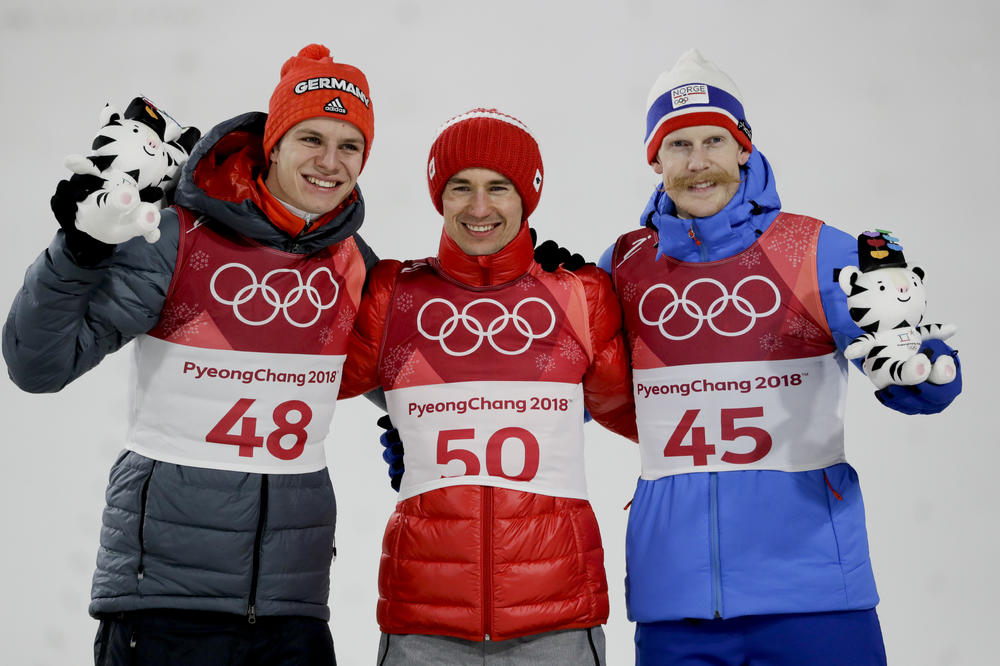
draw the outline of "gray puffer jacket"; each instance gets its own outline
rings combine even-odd
[[[244,614],[251,620],[257,615],[297,615],[328,619],[329,576],[334,547],[336,505],[328,471],[282,475],[265,475],[198,468],[162,462],[125,450],[111,468],[90,608],[91,615],[150,608],[192,609]],[[179,226],[176,211],[167,208],[162,214],[160,241],[151,245],[140,237],[118,246],[110,258],[91,268],[75,264],[60,230],[47,250],[30,267],[3,329],[3,352],[12,381],[30,392],[56,392],[133,339],[155,327],[169,288],[177,257]],[[231,201],[207,193],[199,184],[226,181],[223,190],[242,178],[246,187],[263,167],[260,146],[266,115],[251,112],[216,126],[195,148],[176,192],[176,203],[204,217],[203,223],[227,228],[264,245],[295,253],[309,254],[353,237],[369,269],[377,258],[357,234],[365,215],[361,194],[331,222],[293,238],[270,223],[259,207],[249,200]],[[216,148],[225,136],[224,153],[239,154],[243,171],[223,165]],[[247,150],[232,150],[243,141]]]

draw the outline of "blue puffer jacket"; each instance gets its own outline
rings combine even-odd
[[[830,611],[873,608],[878,601],[869,555],[863,503],[856,471],[844,462],[824,469],[799,472],[760,470],[681,474],[653,480],[639,479],[631,507],[626,540],[628,617],[638,622],[783,613]],[[742,185],[727,206],[713,217],[689,220],[677,218],[674,205],[661,186],[654,192],[642,216],[642,223],[658,230],[659,254],[690,262],[717,261],[747,249],[781,212],[770,164],[755,148],[743,172]],[[824,224],[818,239],[817,264],[821,299],[828,324],[840,351],[861,332],[849,317],[844,294],[833,277],[834,268],[857,264],[856,239]],[[938,387],[928,385],[920,395],[901,392],[882,398],[887,405],[906,413],[934,413],[946,407],[962,388],[960,374],[955,383]],[[612,246],[603,256],[599,264],[611,273]],[[952,350],[935,340],[930,345],[940,354]]]
[[[197,468],[158,461],[124,450],[111,470],[92,592],[91,614],[154,608],[191,609],[253,615],[297,615],[328,619],[329,576],[334,549],[336,506],[328,470],[304,474],[266,475]],[[25,391],[56,392],[158,322],[175,267],[179,227],[176,212],[169,208],[162,213],[161,240],[151,245],[139,237],[117,247],[112,257],[93,267],[81,267],[72,260],[61,231],[27,272],[23,288],[16,297],[3,332],[3,352],[12,380]],[[365,215],[361,195],[329,223],[293,238],[273,225],[253,202],[220,200],[194,182],[194,169],[218,142],[261,142],[266,115],[251,112],[216,126],[195,148],[177,191],[177,204],[206,216],[203,223],[224,228],[286,252],[308,254],[354,237],[369,268],[377,259],[357,234]]]

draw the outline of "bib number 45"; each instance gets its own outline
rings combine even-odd
[[[256,448],[266,445],[267,450],[275,457],[281,460],[292,460],[301,455],[307,440],[306,427],[312,419],[312,410],[306,403],[298,400],[292,400],[281,403],[273,410],[272,419],[276,427],[263,435],[257,435],[257,418],[245,415],[256,400],[248,398],[242,398],[227,412],[205,437],[206,442],[239,446],[238,454],[242,457],[252,457]],[[287,436],[295,438],[287,449],[282,446],[282,439]],[[288,417],[294,412],[299,416],[293,421]],[[232,431],[239,424],[239,432]]]
[[[772,447],[772,437],[765,429],[749,425],[737,426],[737,420],[762,417],[764,413],[763,407],[721,409],[721,441],[735,441],[743,437],[750,438],[754,444],[753,449],[744,453],[727,451],[721,455],[722,462],[737,465],[743,465],[756,462],[765,457]],[[686,410],[667,442],[663,453],[664,457],[691,457],[693,466],[704,466],[709,464],[708,457],[716,455],[716,445],[707,442],[705,427],[695,425],[700,409]],[[690,444],[684,443],[690,434]]]

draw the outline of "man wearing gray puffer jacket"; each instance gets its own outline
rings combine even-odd
[[[365,74],[352,66],[332,61],[326,48],[313,43],[285,63],[267,113],[246,113],[214,127],[195,147],[175,193],[175,206],[162,211],[159,240],[153,244],[137,237],[115,246],[102,243],[67,224],[30,268],[3,330],[3,351],[12,381],[28,392],[55,392],[134,339],[133,381],[126,446],[111,470],[89,612],[102,621],[94,648],[97,664],[335,664],[327,603],[337,510],[323,451],[339,388],[346,346],[367,272],[377,259],[358,234],[365,208],[356,180],[368,156],[373,135],[373,117]],[[53,210],[67,204],[57,189]]]

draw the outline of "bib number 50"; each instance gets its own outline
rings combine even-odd
[[[764,413],[763,407],[721,409],[721,441],[734,441],[742,437],[748,437],[754,441],[754,448],[746,453],[725,452],[721,457],[722,462],[739,465],[754,463],[765,457],[772,447],[772,437],[765,429],[746,425],[738,427],[735,422],[739,419],[762,417]],[[707,443],[704,427],[693,425],[701,410],[691,408],[684,413],[679,423],[667,441],[663,454],[666,457],[691,457],[694,466],[704,466],[708,464],[708,457],[715,455],[716,445]],[[685,445],[684,441],[690,432],[691,443]]]
[[[485,453],[485,463],[487,474],[491,476],[500,477],[515,481],[529,481],[534,478],[538,471],[540,456],[540,448],[537,439],[528,430],[518,427],[504,427],[492,434],[487,443]],[[465,464],[465,473],[455,475],[442,475],[442,478],[453,476],[479,476],[481,468],[480,459],[474,451],[456,446],[452,448],[452,442],[475,439],[475,428],[444,430],[439,432],[437,442],[437,464],[446,465],[453,460],[459,460]],[[518,440],[524,448],[524,464],[522,469],[517,475],[510,475],[505,472],[502,465],[502,456],[504,445],[511,440]]]

